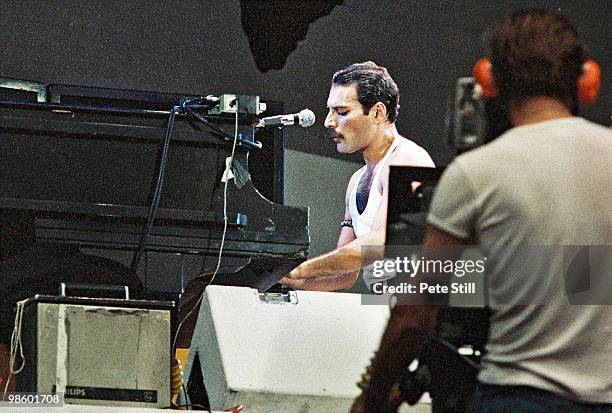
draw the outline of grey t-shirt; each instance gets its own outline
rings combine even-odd
[[[436,190],[428,219],[430,224],[452,235],[479,245],[487,257],[488,293],[492,314],[487,352],[479,378],[481,382],[500,385],[527,385],[551,391],[579,400],[598,403],[612,403],[612,306],[600,303],[611,304],[612,278],[612,131],[580,118],[564,118],[513,128],[489,144],[460,156],[447,168]],[[568,256],[587,245],[596,245],[593,250],[598,258],[598,275],[592,279],[588,291],[574,294],[567,291]],[[571,305],[574,301],[599,305]]]

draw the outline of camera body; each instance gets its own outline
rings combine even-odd
[[[439,320],[433,337],[422,349],[419,355],[417,368],[408,370],[400,382],[400,391],[403,400],[412,405],[417,402],[426,391],[430,394],[432,401],[432,413],[461,413],[467,410],[477,383],[476,379],[478,374],[480,361],[483,355],[488,332],[489,311],[484,308],[450,307],[441,307],[439,315]]]
[[[446,131],[449,145],[456,150],[458,154],[465,152],[490,142],[510,128],[510,123],[507,117],[507,110],[505,104],[498,98],[483,100],[480,86],[476,84],[473,77],[463,77],[457,79],[449,101],[446,119]]]

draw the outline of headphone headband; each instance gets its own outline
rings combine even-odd
[[[601,70],[599,64],[590,58],[582,64],[582,73],[578,80],[577,91],[579,103],[583,105],[589,105],[594,103],[597,98],[601,84]],[[495,84],[491,61],[487,57],[483,57],[476,62],[472,71],[475,82],[481,89],[481,99],[486,100],[497,97],[499,93]]]

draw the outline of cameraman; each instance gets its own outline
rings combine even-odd
[[[491,143],[457,157],[444,173],[432,201],[424,246],[478,244],[486,255],[495,258],[488,261],[488,289],[492,313],[485,357],[478,377],[479,383],[471,408],[471,412],[612,412],[612,306],[608,305],[610,290],[590,288],[605,295],[603,300],[574,305],[566,290],[563,250],[554,246],[603,246],[606,253],[599,256],[603,277],[596,282],[610,282],[612,234],[612,131],[576,116],[579,102],[588,100],[593,73],[575,29],[566,18],[554,12],[535,10],[516,13],[506,17],[497,25],[492,44],[491,68],[493,92],[505,107],[512,128]],[[396,305],[373,363],[369,383],[353,406],[352,412],[382,412],[395,410],[387,395],[404,367],[414,358],[435,327],[438,308],[436,304]],[[535,302],[532,288],[543,288],[558,300]],[[525,246],[532,251],[529,262],[523,262]],[[538,246],[552,246],[546,254],[538,252]]]

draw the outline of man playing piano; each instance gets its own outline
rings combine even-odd
[[[434,163],[426,151],[415,143],[403,137],[398,133],[395,122],[398,116],[399,102],[399,92],[398,87],[385,68],[370,62],[352,64],[333,75],[332,84],[327,103],[328,111],[325,123],[339,153],[362,153],[366,165],[354,173],[348,184],[345,200],[346,208],[336,249],[328,253],[304,262],[282,279],[281,283],[297,289],[329,291],[351,288],[355,283],[363,263],[362,246],[384,245],[389,165],[434,167]],[[364,271],[364,280],[367,285],[384,280],[370,278],[367,267]]]

